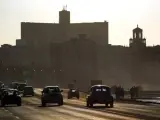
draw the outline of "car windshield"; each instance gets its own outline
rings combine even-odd
[[[27,84],[19,84],[19,89],[23,89],[26,85]]]
[[[8,95],[12,95],[16,93],[17,95],[18,92],[14,90],[9,90],[7,91]]]
[[[11,82],[13,83],[9,86],[12,88],[18,88],[16,87],[20,84],[16,82]]]

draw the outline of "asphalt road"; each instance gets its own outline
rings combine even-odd
[[[143,105],[139,105],[120,103],[116,103],[114,108],[106,108],[102,106],[95,106],[93,109],[85,107],[85,102],[80,101],[75,99],[71,100],[67,100],[67,99],[64,100],[65,102],[63,106],[49,105],[46,107],[41,107],[41,103],[39,98],[35,97],[25,97],[21,99],[23,99],[23,103],[21,107],[13,106],[8,106],[4,108],[0,108],[0,120],[50,120],[137,120],[141,119],[146,120],[160,120],[160,108],[159,106],[147,105],[149,106]]]

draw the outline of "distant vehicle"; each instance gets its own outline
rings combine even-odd
[[[63,90],[59,90],[61,89],[57,86],[48,86],[44,87],[44,88],[42,92],[41,99],[42,106],[46,106],[47,103],[58,103],[59,107],[61,105],[63,105],[63,97],[61,93]]]
[[[111,91],[110,87],[103,85],[95,85],[93,86],[92,86],[90,90],[90,94],[86,97],[86,103],[87,107],[93,107],[93,104],[97,104],[95,103],[101,104],[105,104],[107,108],[109,104],[110,107],[113,107],[114,101],[112,94],[111,96]]]
[[[23,92],[23,96],[28,96],[29,95],[34,96],[34,90],[32,86],[25,86]]]
[[[20,82],[13,82],[10,84],[10,88],[14,89],[18,89],[19,83]]]
[[[19,83],[18,87],[18,91],[22,93],[24,90],[25,86],[27,86],[27,84],[25,83]]]
[[[79,99],[79,90],[77,89],[69,89],[68,94],[68,99],[72,99],[70,98],[75,97],[78,99]]]
[[[21,106],[21,97],[16,89],[7,89],[9,90],[5,90],[2,95],[1,100],[1,106],[4,106],[10,104],[17,104],[17,106]]]

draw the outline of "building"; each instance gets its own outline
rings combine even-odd
[[[63,10],[59,12],[59,23],[38,23],[22,22],[21,25],[21,40],[18,42],[23,41],[25,41],[20,43],[24,43],[29,47],[31,55],[30,58],[32,58],[32,59],[36,66],[49,67],[51,66],[50,49],[50,45],[53,43],[64,43],[69,40],[76,37],[80,34],[83,35],[87,35],[87,37],[91,40],[93,40],[97,44],[104,45],[104,46],[108,44],[108,22],[104,22],[84,23],[70,23],[70,11],[68,11],[65,9],[63,9]]]
[[[63,10],[59,12],[59,23],[40,23],[22,22],[21,25],[21,40],[27,41],[25,43],[30,46],[35,46],[43,44],[57,43],[61,43],[69,40],[72,38],[78,37],[76,36],[79,34],[87,34],[88,37],[92,40],[96,42],[97,44],[106,45],[108,44],[108,22],[103,22],[85,23],[70,23],[70,11],[63,9]]]
[[[26,44],[24,40],[18,39],[16,41],[16,46],[26,46]]]

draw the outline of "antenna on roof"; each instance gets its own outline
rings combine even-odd
[[[63,5],[63,10],[67,10],[67,5],[65,5],[64,7]]]

